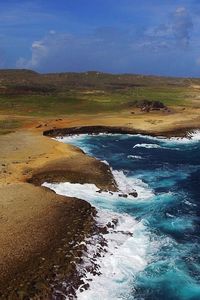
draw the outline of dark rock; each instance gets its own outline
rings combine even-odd
[[[129,196],[126,194],[118,194],[119,197],[122,197],[127,198]]]
[[[115,225],[114,227],[114,223],[113,225],[110,221],[107,225],[107,228],[111,228],[114,229]]]
[[[135,197],[135,198],[138,197],[138,193],[136,191],[132,191],[134,192],[129,193],[129,195]]]
[[[113,217],[112,222],[115,226],[118,224],[119,220],[115,218],[114,219]]]
[[[148,112],[153,111],[168,110],[168,107],[163,104],[163,103],[159,101],[154,101],[144,100],[142,101],[137,101],[136,103],[136,107],[140,108],[142,110],[140,111]]]
[[[125,235],[132,236],[134,235],[130,232],[126,231],[118,231],[116,232],[121,233]]]
[[[80,288],[83,290],[88,290],[89,289],[89,285],[90,284],[86,283]]]
[[[99,227],[98,230],[99,233],[106,234],[108,233],[108,231],[107,227]]]

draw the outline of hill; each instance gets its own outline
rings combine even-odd
[[[183,107],[200,108],[200,79],[151,76],[126,74],[110,74],[98,72],[70,73],[60,73],[42,74],[29,70],[0,70],[0,115],[36,117],[52,117],[67,116],[75,114],[79,114],[116,113],[128,110],[133,110],[140,102],[153,101],[158,101],[171,108],[176,107]],[[0,129],[3,126],[4,131],[15,128],[18,124],[15,119],[12,123],[9,118],[8,123],[0,124]]]

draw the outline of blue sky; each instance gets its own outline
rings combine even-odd
[[[182,1],[174,0],[79,0],[36,0],[32,1],[0,0],[0,68],[27,68],[42,72],[83,71],[94,70],[117,73],[134,73],[179,76],[191,76],[200,77],[200,0],[186,0]]]

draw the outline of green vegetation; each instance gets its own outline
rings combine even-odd
[[[197,98],[198,90],[195,92],[191,85],[200,85],[200,80],[196,79],[172,78],[123,74],[125,75],[114,75],[96,72],[78,73],[46,74],[42,75],[28,70],[2,70],[0,73],[0,113],[36,116],[51,116],[82,113],[117,112],[125,109],[134,107],[136,101],[149,100],[153,100],[160,101],[169,106],[177,105],[180,106],[188,106],[193,105],[191,98]],[[195,104],[199,106],[199,101]]]

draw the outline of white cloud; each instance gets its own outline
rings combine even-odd
[[[146,68],[146,63],[144,63],[144,56],[148,57],[148,60],[159,55],[162,59],[169,56],[174,58],[175,53],[178,51],[184,53],[190,41],[193,24],[189,12],[183,7],[179,7],[173,10],[175,11],[167,22],[140,32],[131,27],[126,31],[119,28],[111,27],[103,27],[97,28],[92,32],[84,36],[57,32],[53,28],[42,38],[33,42],[31,48],[31,57],[28,59],[21,57],[18,59],[16,64],[18,68],[28,68],[43,71],[50,72],[54,70],[67,71],[104,70],[118,70],[125,71],[130,70],[133,66],[141,64]],[[166,64],[166,60],[163,60],[163,64]]]
[[[175,12],[176,14],[180,16],[180,15],[184,15],[187,14],[187,11],[185,7],[178,7]]]
[[[189,45],[191,32],[193,28],[193,22],[189,12],[185,7],[178,7],[175,12],[173,19],[172,27],[174,35],[177,41],[181,46],[185,47]]]
[[[55,30],[50,30],[49,33],[53,35],[57,33],[56,32]]]
[[[83,67],[80,66],[87,64],[89,70],[91,64],[98,64],[98,59],[106,58],[106,56],[110,56],[110,53],[115,46],[115,50],[123,45],[122,41],[121,43],[122,37],[118,41],[116,34],[110,34],[108,39],[108,32],[103,27],[101,34],[101,38],[99,38],[99,32],[97,35],[96,30],[92,35],[85,37],[80,37],[65,33],[59,33],[51,29],[46,36],[39,40],[33,42],[31,48],[31,58],[26,60],[23,56],[19,58],[16,63],[17,68],[27,68],[40,70],[44,68],[49,68],[49,66],[54,66],[54,68],[57,63],[57,67],[61,67],[66,69],[70,68],[74,68],[78,70]],[[124,47],[128,46],[124,42]],[[115,31],[113,29],[112,33]],[[112,54],[113,57],[113,51]]]
[[[181,48],[185,48],[189,46],[193,24],[192,19],[188,10],[184,7],[177,7],[171,17],[171,19],[167,23],[147,29],[144,34],[144,35],[141,45],[144,44],[144,47],[152,48],[154,51],[158,51],[161,48],[169,49],[173,49],[177,47]]]
[[[49,53],[51,50],[51,37],[52,33],[51,33],[43,39],[42,40],[34,41],[32,44],[31,48],[31,52],[32,54],[30,59],[26,59],[22,57],[21,57],[18,59],[16,64],[17,68],[35,68],[39,67],[42,62],[47,58],[48,58]]]

